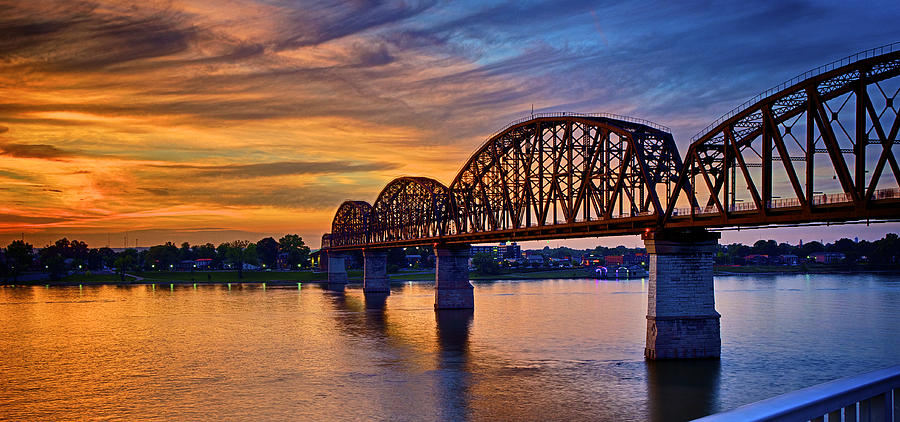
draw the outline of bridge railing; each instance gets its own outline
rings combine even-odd
[[[765,422],[784,421],[864,421],[897,421],[900,410],[900,365],[833,381],[788,393],[765,400],[743,406],[733,410],[695,420],[704,422],[749,421]]]
[[[817,206],[833,204],[844,204],[852,202],[852,195],[844,193],[813,195],[812,205]],[[772,209],[796,207],[801,207],[802,204],[798,198],[778,198],[768,201],[768,208]],[[896,199],[900,198],[900,189],[896,188],[888,188],[874,191],[873,193],[872,200]],[[734,212],[753,211],[758,210],[754,202],[737,202],[739,203],[729,204],[727,208],[729,212]],[[718,208],[714,205],[703,207],[694,207],[693,212],[696,215],[714,214],[718,213]],[[672,215],[673,217],[691,215],[691,207],[674,208]]]
[[[877,190],[873,193],[873,198],[871,198],[875,200],[886,199],[893,199],[900,198],[900,189],[894,188],[887,189],[883,189]]]
[[[846,65],[865,59],[889,53],[900,50],[900,42],[895,42],[886,45],[859,52],[832,62],[810,70],[765,91],[748,100],[726,113],[703,129],[694,136],[691,141],[693,143],[717,126],[750,106],[771,95],[781,91],[800,82]]]
[[[812,203],[814,205],[825,205],[830,204],[843,203],[852,201],[852,197],[846,193],[836,193],[834,194],[830,194],[814,195]]]
[[[510,128],[511,127],[536,118],[557,117],[596,117],[612,119],[630,122],[644,125],[664,132],[671,133],[671,129],[667,127],[648,120],[627,116],[610,113],[584,113],[562,112],[545,112],[541,113],[535,113],[508,123],[499,130],[491,134],[487,139],[491,139]]]

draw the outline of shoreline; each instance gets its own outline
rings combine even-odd
[[[124,281],[112,280],[93,280],[77,281],[73,280],[39,281],[0,281],[0,287],[24,287],[28,286],[63,287],[88,286],[179,285],[196,285],[205,286],[214,285],[247,284],[281,286],[295,285],[304,283],[321,284],[327,284],[327,278],[300,280],[282,279],[264,280],[255,279],[217,280],[157,279],[129,277],[133,279]],[[548,279],[586,279],[609,280],[635,280],[648,278],[649,274],[638,277],[600,278],[592,277],[588,274],[577,274],[576,270],[555,271],[551,274],[536,272],[531,272],[488,275],[474,274],[469,277],[472,282],[487,281],[518,281]],[[850,274],[890,274],[899,273],[896,269],[828,271],[823,269],[819,271],[729,271],[714,270],[714,276],[745,276],[758,275],[762,276],[785,275]],[[389,275],[390,283],[423,282],[434,282],[434,273],[410,274],[397,273]],[[361,277],[349,277],[347,285],[360,285],[364,282]]]
[[[830,274],[884,274],[897,273],[898,270],[885,269],[883,270],[857,270],[835,271],[823,270],[819,271],[759,271],[737,272],[714,270],[714,276],[741,275],[807,275]]]

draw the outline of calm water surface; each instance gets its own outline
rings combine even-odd
[[[748,403],[806,386],[900,363],[900,276],[818,276],[724,277],[716,279],[717,308],[722,315],[722,361],[680,362],[645,362],[642,357],[646,324],[646,283],[641,281],[550,280],[475,284],[476,311],[433,311],[433,286],[423,284],[397,285],[389,297],[368,297],[352,286],[342,295],[311,285],[264,288],[260,285],[200,286],[58,287],[0,287],[0,419],[326,420],[684,420]]]

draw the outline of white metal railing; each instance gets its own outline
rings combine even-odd
[[[851,202],[852,198],[850,194],[844,193],[833,193],[829,194],[814,195],[812,198],[812,205],[817,206],[831,204],[841,204]],[[772,209],[796,207],[803,206],[798,198],[779,198],[768,201],[768,209]],[[896,188],[874,190],[871,200],[893,199],[900,198],[900,189]],[[753,211],[757,209],[755,203],[751,202],[738,202],[727,206],[729,212]],[[694,207],[693,211],[694,215],[713,214],[718,213],[718,208],[713,205],[702,207]],[[691,214],[691,207],[681,207],[673,209],[672,216],[683,216]]]
[[[706,422],[757,421],[761,422],[788,421],[858,421],[862,422],[873,421],[897,421],[900,410],[900,365],[855,376],[840,379],[795,391],[696,420]]]
[[[861,60],[893,52],[900,49],[900,41],[863,51],[857,53],[807,71],[761,93],[739,105],[710,124],[699,132],[692,138],[691,142],[694,142],[717,126],[750,106],[771,95],[781,91],[802,81],[852,63]]]

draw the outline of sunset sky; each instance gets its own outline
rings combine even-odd
[[[472,152],[504,124],[534,111],[610,112],[644,118],[671,127],[683,154],[692,135],[725,112],[762,91],[807,70],[861,50],[900,40],[899,2],[773,2],[403,1],[307,1],[86,1],[0,0],[0,244],[22,237],[39,247],[63,236],[87,241],[92,246],[122,247],[127,231],[129,245],[151,245],[167,241],[199,243],[298,233],[314,248],[330,225],[336,207],[346,199],[373,201],[385,183],[400,175],[430,176],[448,184]],[[727,233],[726,241],[752,241],[760,237],[796,242],[798,238],[833,240],[842,236],[880,239],[885,230],[900,231],[897,224]],[[574,244],[590,246],[624,241],[588,239]]]

